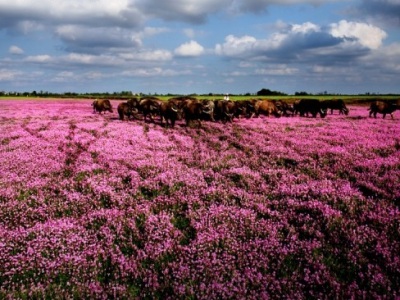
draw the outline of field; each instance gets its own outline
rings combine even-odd
[[[204,122],[201,128],[186,128],[181,120],[174,129],[165,129],[158,124],[118,120],[116,111],[102,115],[92,113],[91,100],[6,100],[0,102],[0,299],[13,299],[249,299],[396,299],[400,294],[400,114],[395,112],[395,119],[369,118],[366,106],[349,105],[350,115],[328,114],[327,118],[269,117],[236,120],[231,124]]]

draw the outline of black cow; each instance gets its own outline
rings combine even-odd
[[[309,112],[314,118],[318,115],[319,113],[321,118],[325,118],[327,114],[327,110],[325,105],[321,104],[323,103],[317,99],[301,99],[295,106],[295,111],[299,113],[301,117],[302,116],[307,115],[307,117]]]
[[[382,101],[376,101],[372,103],[371,104],[369,110],[370,111],[369,114],[370,118],[373,114],[375,119],[377,114],[378,113],[383,114],[383,118],[387,117],[386,116],[386,114],[390,114],[392,119],[394,119],[393,112],[400,108],[399,107],[400,105],[394,103]]]
[[[327,100],[322,102],[323,105],[325,105],[326,109],[330,109],[331,110],[331,114],[333,114],[333,110],[339,110],[339,114],[343,114],[347,115],[349,114],[349,110],[342,99],[330,99],[332,100]]]
[[[165,102],[161,102],[159,107],[159,111],[161,120],[161,124],[163,124],[164,119],[166,123],[167,128],[170,124],[172,128],[173,128],[175,124],[176,120],[181,119],[182,114],[182,110],[179,106],[180,102],[176,103],[175,101],[169,101]]]

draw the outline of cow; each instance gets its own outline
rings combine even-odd
[[[159,110],[160,117],[161,121],[161,125],[163,124],[163,120],[165,120],[167,128],[170,124],[172,128],[173,128],[175,124],[175,121],[181,119],[182,114],[182,110],[179,106],[180,102],[176,102],[171,100],[172,101],[164,101],[160,103]]]
[[[277,108],[279,113],[284,116],[289,117],[287,116],[292,116],[294,111],[292,106],[290,106],[287,102],[280,100],[276,100],[274,103]]]
[[[257,118],[260,114],[267,116],[272,115],[279,118],[280,116],[281,118],[281,114],[274,102],[269,100],[258,100],[255,104],[255,114]]]
[[[205,120],[209,120],[213,122],[215,122],[214,113],[215,107],[215,103],[213,102],[215,101],[203,99],[205,100],[201,100],[201,102],[203,105],[204,110],[203,111],[202,119]]]
[[[203,113],[205,113],[209,112],[209,111],[208,107],[205,107],[204,104],[197,100],[185,100],[183,107],[183,112],[186,123],[186,126],[189,126],[191,122],[196,121],[197,121],[198,125],[198,127],[201,127],[201,121]]]
[[[131,109],[138,109],[139,105],[139,101],[137,97],[133,97],[135,98],[132,98],[128,100],[126,101],[128,102],[126,102]]]
[[[339,114],[349,115],[349,110],[342,99],[332,99],[330,100],[326,100],[321,103],[325,106],[328,111],[329,109],[331,110],[331,114],[333,114],[333,110],[339,110]]]
[[[146,123],[147,117],[148,115],[150,119],[154,124],[154,118],[152,118],[156,115],[159,115],[160,105],[163,102],[159,99],[154,97],[143,97],[145,98],[141,98],[138,104],[138,110],[143,114],[143,118]]]
[[[325,106],[326,105],[321,104],[323,103],[317,99],[302,99],[296,104],[295,109],[298,113],[299,112],[300,116],[308,115],[309,112],[314,118],[318,115],[319,113],[321,118],[325,118],[327,114],[327,110]]]
[[[377,114],[378,113],[383,114],[383,118],[387,117],[386,116],[386,114],[390,114],[392,119],[394,119],[393,112],[400,108],[400,105],[394,103],[382,101],[376,101],[372,103],[371,104],[369,110],[369,117],[372,117],[373,114],[375,119]]]
[[[119,115],[119,119],[122,120],[124,120],[124,116],[128,116],[128,120],[132,117],[138,112],[137,108],[132,107],[128,102],[123,102],[118,105],[117,110]]]
[[[104,110],[104,114],[107,110],[108,111],[112,113],[113,111],[112,106],[109,99],[96,99],[92,104],[94,113],[98,111],[100,115]]]
[[[236,113],[237,109],[235,102],[228,100],[215,100],[214,103],[214,115],[216,120],[220,120],[224,123],[233,121],[233,118]]]
[[[241,118],[239,117],[243,116],[247,118],[251,118],[255,111],[254,107],[255,101],[247,100],[241,100],[235,102],[236,106],[236,110],[235,115],[236,118]]]
[[[293,115],[295,115],[299,114],[299,104],[301,100],[298,99],[294,101],[292,105],[293,113]]]

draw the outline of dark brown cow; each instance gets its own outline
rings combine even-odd
[[[119,119],[122,120],[124,120],[124,116],[128,116],[128,120],[135,115],[138,111],[137,109],[132,107],[128,102],[123,102],[118,105],[117,110],[119,115]]]
[[[257,117],[261,114],[267,116],[274,115],[275,117],[279,117],[282,115],[281,114],[278,109],[274,102],[269,100],[258,100],[255,104],[255,114]]]
[[[326,100],[321,103],[324,105],[325,105],[326,109],[330,109],[331,110],[331,114],[333,114],[333,110],[339,110],[339,114],[343,114],[347,115],[349,114],[349,110],[342,99],[333,99],[329,100]]]
[[[128,102],[126,102],[130,108],[134,110],[134,109],[138,109],[139,107],[139,101],[137,97],[133,97],[135,98],[132,98],[126,101]]]
[[[294,111],[292,106],[290,106],[287,102],[280,100],[279,100],[274,101],[274,102],[277,108],[279,113],[284,116],[289,117],[287,116],[292,116]]]
[[[247,118],[251,118],[255,111],[254,104],[255,104],[255,100],[254,102],[250,100],[241,100],[235,102],[236,106],[236,110],[235,115],[236,118],[241,118],[239,117],[243,116]]]
[[[184,103],[183,108],[183,112],[186,123],[186,126],[189,126],[190,122],[197,121],[198,125],[198,127],[201,127],[201,119],[204,112],[205,110],[207,113],[207,108],[204,107],[203,103],[202,103],[197,100],[186,100]]]
[[[94,101],[93,102],[92,104],[94,112],[99,112],[100,115],[104,110],[104,112],[108,111],[112,113],[113,112],[112,105],[111,106],[110,100],[106,99],[98,99]]]
[[[139,111],[143,114],[143,118],[146,123],[147,117],[148,115],[150,119],[154,124],[154,118],[152,118],[156,115],[159,115],[160,105],[163,102],[159,99],[154,97],[143,97],[139,102],[138,107]]]
[[[387,117],[386,116],[386,114],[390,114],[392,119],[394,119],[393,112],[397,110],[398,109],[400,109],[398,104],[393,103],[389,102],[381,101],[376,101],[372,103],[371,104],[369,110],[370,111],[369,114],[370,118],[373,114],[375,119],[377,114],[378,113],[383,114],[383,118]]]
[[[170,124],[172,128],[173,128],[175,124],[175,121],[181,119],[182,114],[182,110],[179,106],[180,102],[176,102],[172,100],[170,101],[160,103],[160,106],[159,111],[161,120],[161,124],[163,124],[163,120],[165,120],[167,128]]]
[[[215,107],[214,108],[214,115],[216,120],[220,120],[224,123],[233,121],[233,118],[237,112],[237,106],[235,102],[234,101],[226,100],[215,100],[214,103]]]

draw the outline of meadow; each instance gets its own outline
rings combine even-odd
[[[395,112],[395,119],[369,118],[366,106],[349,105],[350,115],[329,114],[325,119],[300,117],[236,119],[230,124],[203,122],[201,128],[186,128],[180,120],[173,130],[139,120],[119,121],[116,113],[93,114],[90,100],[22,100],[4,99],[0,104],[0,299],[341,299],[396,299],[400,296],[400,113]]]

